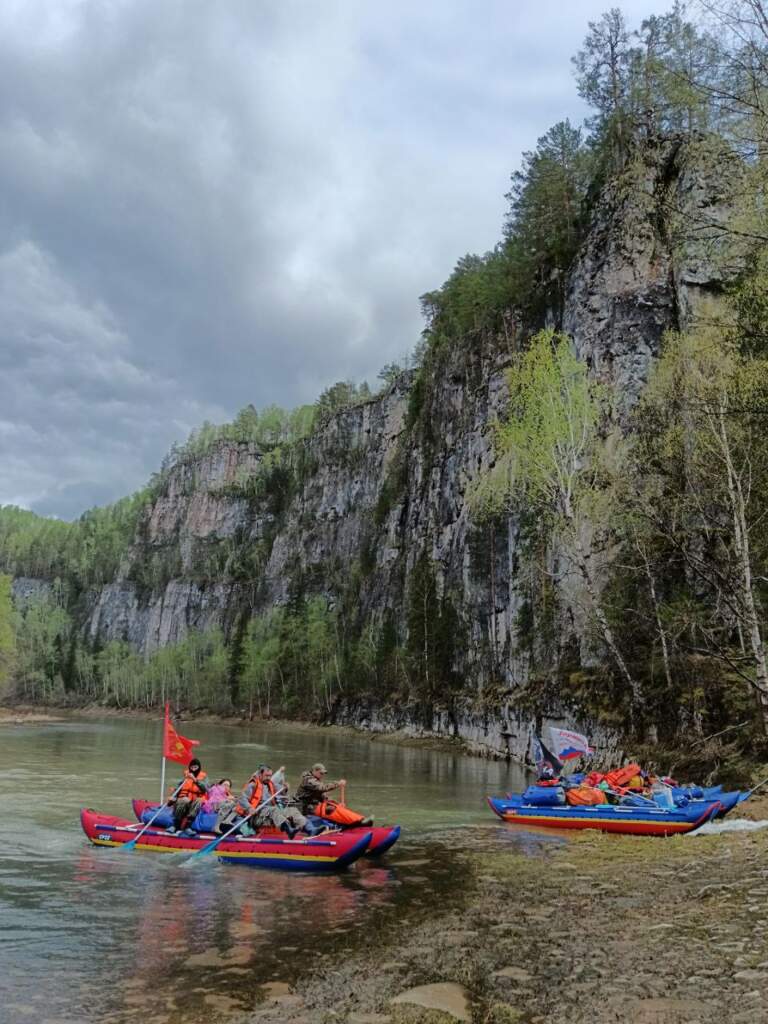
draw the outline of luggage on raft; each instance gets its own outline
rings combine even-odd
[[[212,833],[215,827],[218,815],[214,812],[206,812],[200,811],[189,826],[194,831],[200,833]],[[316,835],[330,827],[335,828],[332,822],[328,822],[324,819],[313,816],[307,818],[307,825],[302,833],[311,836]],[[170,806],[162,809],[153,823],[158,828],[170,828],[173,824],[173,814]],[[145,824],[151,822],[157,810],[156,806],[149,806],[140,813],[140,821]]]
[[[607,797],[602,790],[586,785],[577,785],[567,790],[565,794],[566,803],[570,806],[596,806],[608,803]]]
[[[522,799],[524,803],[540,807],[564,805],[566,801],[565,792],[563,786],[542,786],[534,785],[529,787],[522,793]]]
[[[157,827],[166,829],[172,827],[174,823],[173,811],[169,805],[161,809],[153,823]],[[140,817],[140,821],[144,824],[148,824],[153,818],[158,809],[157,805],[146,807]]]

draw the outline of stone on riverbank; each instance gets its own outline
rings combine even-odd
[[[411,1004],[429,1010],[436,1010],[456,1020],[463,1022],[471,1022],[471,1014],[467,990],[462,986],[451,981],[419,986],[408,990],[393,998],[390,1002],[394,1004]]]

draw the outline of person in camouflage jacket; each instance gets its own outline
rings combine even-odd
[[[373,818],[364,816],[347,808],[343,802],[343,797],[346,780],[342,779],[328,784],[323,780],[328,771],[322,763],[315,763],[308,771],[304,772],[297,787],[293,800],[302,814],[313,814],[343,826],[367,826],[372,824]],[[327,794],[338,788],[342,788],[342,802],[327,800]]]

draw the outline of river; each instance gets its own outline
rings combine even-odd
[[[455,841],[476,843],[479,850],[527,841],[491,818],[483,796],[518,787],[524,781],[520,768],[447,751],[371,741],[363,735],[269,723],[234,726],[208,722],[183,723],[179,731],[200,740],[199,755],[211,777],[231,776],[239,785],[261,761],[286,766],[289,781],[296,783],[299,772],[320,759],[330,768],[330,778],[346,777],[348,805],[375,815],[377,823],[399,822],[403,827],[401,842],[380,861],[364,860],[335,876],[296,876],[224,864],[202,857],[193,871],[179,871],[179,858],[90,847],[78,824],[83,805],[130,818],[130,797],[158,795],[161,722],[149,719],[111,718],[0,726],[0,770],[5,841],[0,849],[0,1019],[3,1024],[92,1021],[120,1024],[191,1024],[234,1017],[253,1006],[265,981],[291,981],[307,969],[368,941],[405,911],[421,919],[435,911],[461,881],[456,872]],[[178,775],[172,764],[168,782]]]

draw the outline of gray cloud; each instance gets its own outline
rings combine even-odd
[[[380,365],[409,351],[419,336],[418,295],[442,282],[463,252],[488,250],[499,237],[509,173],[550,124],[563,116],[582,117],[568,59],[606,3],[562,0],[367,4],[297,2],[208,4],[198,0],[7,0],[0,13],[0,499],[66,517],[140,486],[171,443],[205,418],[229,418],[241,405],[308,402],[335,379],[373,377]],[[634,22],[668,4],[639,0],[620,5]]]

